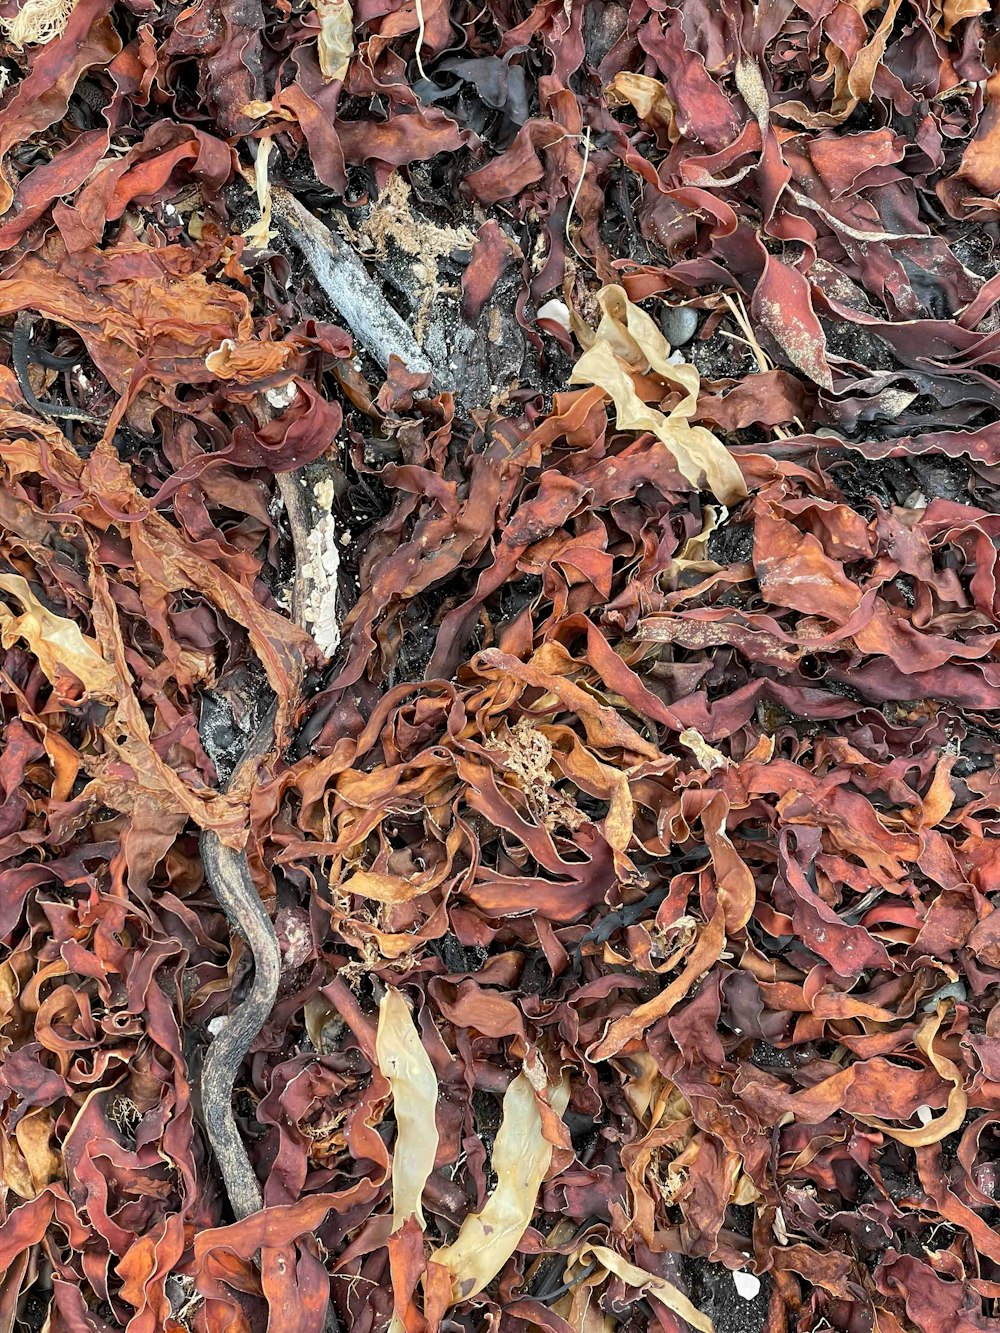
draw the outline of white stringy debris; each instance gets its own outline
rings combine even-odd
[[[303,572],[306,592],[305,616],[316,643],[328,657],[334,653],[340,642],[340,623],[337,610],[338,577],[340,557],[336,525],[331,512],[334,498],[333,482],[325,477],[312,488],[321,516],[309,534],[307,558]]]
[[[22,49],[28,45],[45,44],[61,36],[75,7],[76,0],[24,0],[13,17],[0,19],[0,28],[7,39],[17,48]]]

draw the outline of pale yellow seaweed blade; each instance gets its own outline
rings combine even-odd
[[[435,1120],[438,1086],[434,1068],[422,1044],[408,1005],[399,991],[389,987],[380,1005],[376,1037],[376,1052],[379,1068],[391,1086],[397,1130],[392,1169],[393,1233],[412,1215],[423,1230],[426,1226],[421,1203],[423,1190],[434,1167],[439,1138]]]
[[[353,22],[353,12],[350,0],[315,0],[315,7],[320,23],[320,35],[318,41],[318,58],[321,71],[326,80],[345,80],[354,47]]]
[[[672,1283],[630,1263],[615,1251],[601,1245],[588,1245],[576,1256],[581,1263],[591,1255],[606,1269],[620,1278],[630,1286],[653,1296],[700,1333],[714,1333],[713,1321],[697,1309],[685,1295]]]
[[[553,1145],[544,1138],[542,1120],[528,1074],[522,1072],[511,1082],[504,1097],[502,1122],[496,1137],[491,1161],[498,1183],[481,1212],[467,1216],[454,1243],[435,1252],[431,1261],[448,1269],[453,1276],[453,1301],[469,1299],[485,1288],[502,1269],[529,1226],[536,1206],[537,1196],[551,1162]],[[549,1103],[560,1117],[568,1104],[569,1090],[567,1079],[549,1089]]]
[[[590,384],[601,388],[613,401],[619,429],[653,432],[671,452],[682,475],[695,486],[707,489],[727,505],[735,503],[747,496],[747,487],[737,463],[725,444],[706,428],[688,423],[695,410],[701,378],[693,365],[669,361],[669,346],[650,316],[630,302],[622,288],[610,285],[597,294],[603,315],[593,341],[577,363],[570,377],[570,384]],[[683,399],[667,414],[641,401],[631,373],[650,370],[682,390]]]
[[[118,695],[119,677],[99,651],[95,641],[84,635],[75,621],[52,612],[37,599],[26,580],[18,574],[0,575],[0,589],[12,595],[22,605],[22,614],[16,615],[0,602],[0,641],[8,648],[19,638],[24,638],[50,682],[58,688],[65,683],[66,674],[70,673],[81,682],[88,695],[110,701]]]

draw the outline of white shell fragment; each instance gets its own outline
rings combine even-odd
[[[298,389],[294,381],[289,381],[287,384],[267,390],[264,396],[271,407],[280,412],[289,406],[297,395]]]
[[[760,1279],[751,1273],[738,1270],[731,1273],[737,1293],[744,1299],[750,1301],[755,1299],[759,1294],[761,1287]]]
[[[537,310],[537,318],[551,321],[561,326],[567,333],[571,333],[571,328],[569,311],[565,303],[558,299],[550,299]]]

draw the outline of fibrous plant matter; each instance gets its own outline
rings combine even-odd
[[[201,0],[184,8],[147,0],[10,0],[0,28],[0,1329],[39,1331],[468,1333],[685,1333],[1000,1333],[998,776],[1000,740],[1000,31],[988,0],[453,0]]]

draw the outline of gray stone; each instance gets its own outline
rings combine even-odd
[[[698,326],[698,314],[695,309],[685,306],[665,306],[661,316],[661,326],[665,337],[672,347],[684,346],[694,336]]]

